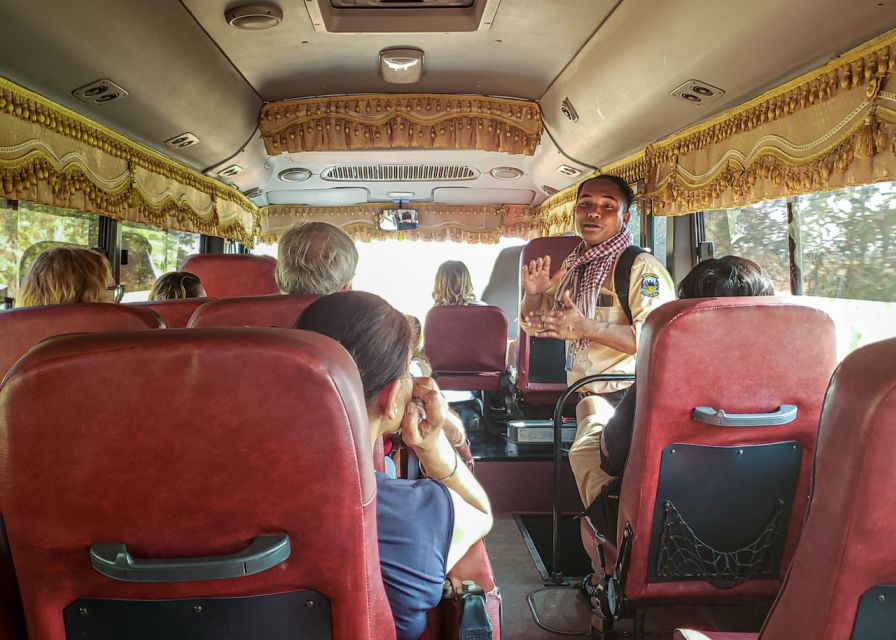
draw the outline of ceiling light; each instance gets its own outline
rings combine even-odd
[[[416,82],[422,77],[423,71],[424,52],[418,49],[402,48],[382,50],[379,55],[381,75],[386,82],[398,84],[407,84]]]
[[[509,180],[517,179],[523,175],[523,171],[515,167],[503,166],[494,168],[490,171],[490,175],[496,179]]]
[[[409,200],[415,197],[415,192],[392,191],[388,193],[389,198],[393,199],[402,200]]]
[[[303,168],[292,168],[279,172],[278,177],[281,181],[290,182],[299,182],[304,181],[310,178],[312,174],[310,170]]]
[[[261,5],[241,5],[230,9],[225,12],[225,18],[228,24],[235,28],[245,30],[261,30],[273,28],[280,24],[283,16],[282,12],[277,6]]]

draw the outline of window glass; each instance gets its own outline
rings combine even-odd
[[[631,209],[631,215],[627,226],[632,235],[633,240],[633,244],[640,246],[642,245],[641,236],[641,214],[637,207],[633,205]]]
[[[414,315],[422,322],[433,303],[432,294],[436,272],[440,264],[447,260],[459,260],[465,263],[470,273],[476,295],[480,297],[489,280],[496,259],[502,249],[525,244],[526,240],[505,238],[496,244],[468,244],[453,242],[402,241],[397,239],[355,243],[359,253],[359,262],[352,289],[372,292],[381,296],[402,312]],[[253,250],[254,254],[277,256],[277,244],[257,244]]]
[[[798,301],[820,308],[833,317],[837,328],[838,350],[842,357],[857,347],[896,335],[896,183],[888,182],[795,198],[800,230],[800,261],[804,295]]]
[[[654,219],[653,255],[665,266],[667,261],[667,216],[655,216]]]
[[[15,205],[0,199],[0,268],[0,296],[16,298],[23,278],[28,268],[39,253],[47,249],[59,246],[75,246],[90,248],[97,245],[99,224],[98,216],[59,207],[22,202]]]
[[[121,249],[127,251],[127,264],[122,264],[120,282],[125,285],[124,302],[147,300],[151,288],[156,278],[170,271],[176,271],[187,256],[199,252],[200,235],[178,231],[167,231],[153,226],[127,222],[122,222],[121,227]]]
[[[787,208],[785,200],[780,199],[740,208],[717,211],[708,211],[704,213],[705,234],[706,240],[714,241],[714,256],[736,255],[750,259],[759,264],[772,279],[776,293],[790,294],[789,254],[787,232]]]

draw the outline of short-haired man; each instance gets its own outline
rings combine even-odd
[[[280,240],[278,248],[277,282],[282,292],[289,294],[311,294],[326,295],[339,291],[349,290],[357,268],[358,252],[351,238],[339,228],[324,222],[303,222],[294,225],[285,231]]]
[[[567,341],[567,376],[569,385],[591,374],[633,374],[639,334],[644,321],[653,309],[675,298],[673,282],[663,265],[649,253],[631,249],[632,236],[627,227],[635,194],[623,178],[601,174],[579,185],[574,213],[576,230],[583,240],[554,275],[550,277],[550,257],[539,258],[522,267],[523,298],[520,309],[521,325],[532,337],[560,338]],[[587,507],[598,494],[606,478],[600,471],[600,430],[580,421],[569,457],[583,504]],[[580,390],[581,395],[599,394],[613,406],[618,404],[631,382],[597,382]],[[630,261],[622,261],[625,253]]]

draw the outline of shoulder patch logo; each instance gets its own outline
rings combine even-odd
[[[660,284],[657,275],[650,273],[646,273],[641,277],[640,290],[641,295],[652,298],[659,296],[659,288]]]

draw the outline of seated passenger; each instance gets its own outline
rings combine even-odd
[[[358,253],[351,238],[339,228],[325,222],[309,222],[293,225],[282,236],[278,246],[277,283],[284,294],[310,294],[325,295],[339,291],[350,290],[358,262]]]
[[[446,261],[439,266],[435,279],[433,294],[434,306],[451,306],[482,305],[483,303],[476,299],[470,274],[464,263],[459,261]]]
[[[35,258],[24,277],[19,295],[18,306],[28,306],[90,302],[118,302],[124,289],[117,286],[112,275],[108,260],[101,254],[87,249],[72,247],[56,247],[44,251]]]
[[[636,385],[632,384],[614,411],[612,405],[599,396],[587,396],[576,407],[577,420],[587,428],[599,430],[600,468],[594,468],[591,456],[580,456],[574,444],[569,453],[569,460],[576,477],[592,476],[586,486],[599,487],[599,494],[585,496],[588,503],[586,511],[596,529],[609,540],[616,542],[619,491],[632,437],[636,399]],[[766,296],[774,295],[773,283],[758,264],[748,259],[736,256],[726,256],[721,258],[704,260],[685,276],[679,285],[677,293],[680,299],[713,297]],[[583,585],[589,594],[595,587],[587,577]]]
[[[189,272],[169,272],[159,277],[153,285],[149,295],[149,300],[153,301],[203,297],[208,296],[198,276]]]
[[[320,332],[340,342],[354,358],[360,373],[369,417],[371,441],[375,443],[383,434],[399,432],[405,444],[413,449],[430,479],[413,481],[390,478],[377,472],[377,520],[381,570],[396,626],[398,640],[419,638],[426,626],[427,612],[439,603],[447,571],[480,539],[490,530],[492,522],[491,508],[485,492],[460,459],[445,432],[457,418],[450,414],[447,403],[432,378],[411,378],[408,369],[413,349],[411,326],[403,315],[378,296],[363,292],[341,292],[318,299],[307,308],[297,322],[296,328]]]
[[[423,344],[422,325],[419,319],[415,316],[411,314],[404,314],[412,328],[412,347],[413,351],[412,356],[411,368],[414,375],[427,376],[431,375],[432,371],[431,365],[423,350]]]

